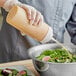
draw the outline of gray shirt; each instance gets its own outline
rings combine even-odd
[[[75,0],[19,0],[23,3],[30,5],[34,7],[42,13],[44,17],[45,22],[51,26],[53,28],[54,32],[54,37],[61,42],[63,42],[65,29],[65,25],[68,20],[69,19],[73,9],[75,2]],[[27,36],[23,37],[18,30],[17,30],[11,26],[8,26],[10,25],[6,23],[6,19],[7,13],[3,8],[2,10],[3,20],[3,24],[2,28],[0,32],[0,62],[5,62],[19,60],[23,60],[29,58],[27,51],[27,49],[33,46],[40,44],[40,43],[31,38]]]

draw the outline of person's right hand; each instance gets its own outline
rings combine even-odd
[[[33,7],[25,4],[22,4],[21,7],[27,12],[27,16],[29,20],[31,25],[39,25],[43,23],[43,18],[42,14]]]

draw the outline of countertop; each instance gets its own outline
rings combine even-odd
[[[40,76],[35,69],[33,65],[32,60],[22,60],[24,61],[19,61],[7,63],[0,64],[0,67],[6,67],[4,66],[8,67],[7,66],[20,65],[24,65],[25,66],[35,74],[35,76]]]

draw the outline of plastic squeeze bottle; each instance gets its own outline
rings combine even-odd
[[[50,41],[53,35],[53,31],[52,31],[51,27],[49,27],[46,23],[42,23],[44,24],[38,26],[30,25],[29,20],[28,20],[26,11],[22,8],[18,6],[13,6],[13,7],[9,12],[6,19],[7,23],[8,23],[20,31],[33,38],[42,43],[46,43],[46,42]]]

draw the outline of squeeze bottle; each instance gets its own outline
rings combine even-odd
[[[50,26],[48,26],[45,22],[41,25],[38,26],[30,25],[29,20],[28,20],[26,11],[22,8],[18,6],[13,6],[11,10],[9,12],[6,18],[7,23],[11,25],[20,31],[33,38],[42,43],[45,43],[51,40],[51,38],[53,35],[53,31]]]

